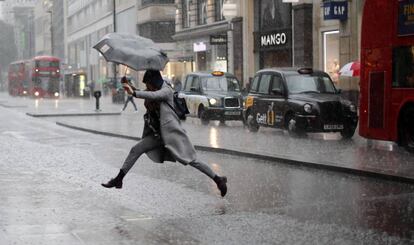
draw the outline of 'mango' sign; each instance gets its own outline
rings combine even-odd
[[[398,21],[398,35],[402,36],[407,35],[414,35],[414,0],[405,0],[399,2]]]
[[[263,32],[254,32],[255,51],[275,50],[290,49],[291,47],[291,29],[281,29],[279,30]]]

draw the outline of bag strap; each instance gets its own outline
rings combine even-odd
[[[164,101],[174,112],[178,115],[174,107],[170,105],[167,101]]]

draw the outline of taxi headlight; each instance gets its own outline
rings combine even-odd
[[[37,90],[34,94],[37,98],[40,94]]]
[[[55,97],[59,97],[59,93],[57,92],[55,92],[54,95]]]
[[[305,104],[304,107],[303,106],[305,112],[307,113],[311,113],[312,111],[312,105],[308,104]]]
[[[24,89],[23,94],[26,95],[27,93],[26,89],[25,91]]]
[[[216,105],[217,104],[217,100],[215,98],[211,98],[210,100],[209,98],[209,103],[212,105]]]
[[[349,107],[350,111],[352,112],[356,112],[356,106],[353,104],[352,103]]]

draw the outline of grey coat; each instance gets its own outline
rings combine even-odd
[[[148,157],[155,162],[161,163],[165,161],[177,161],[185,165],[186,165],[196,160],[196,153],[194,147],[190,141],[184,129],[182,128],[180,120],[176,114],[166,103],[168,103],[173,106],[173,90],[165,81],[160,90],[154,91],[135,91],[134,97],[150,100],[160,101],[160,125],[161,137],[165,146],[164,148],[156,149],[147,153]],[[144,127],[143,137],[147,137],[149,129]]]

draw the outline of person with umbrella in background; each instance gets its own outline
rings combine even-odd
[[[182,127],[180,120],[173,108],[174,103],[173,98],[174,91],[169,84],[166,83],[158,70],[147,70],[142,81],[146,84],[147,91],[140,91],[136,90],[126,82],[123,83],[124,88],[127,92],[135,97],[144,99],[144,104],[147,110],[144,119],[145,122],[142,139],[131,149],[126,159],[117,176],[106,183],[101,184],[107,188],[122,188],[123,184],[123,179],[141,155],[145,152],[149,158],[155,162],[161,163],[165,161],[177,161],[184,165],[189,165],[197,169],[205,174],[215,182],[223,198],[227,192],[227,178],[216,174],[208,165],[198,160],[196,152],[185,131]]]
[[[127,94],[127,100],[126,100],[123,108],[122,111],[126,111],[125,110],[129,102],[131,102],[135,109],[135,112],[138,112],[137,107],[134,101],[132,94]],[[130,83],[131,79],[124,77],[121,79],[121,83]]]

